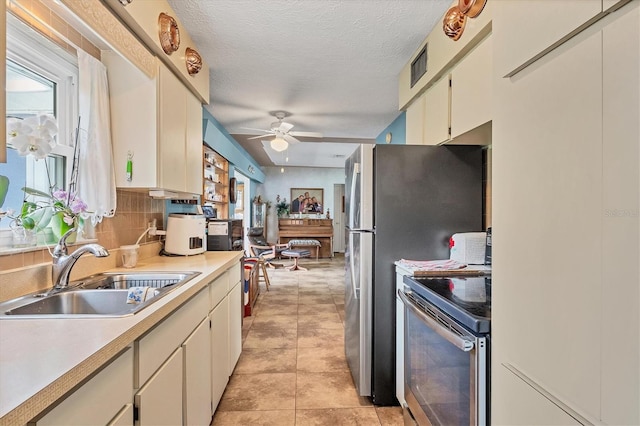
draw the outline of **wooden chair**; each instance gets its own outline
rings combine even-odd
[[[289,244],[284,244],[268,243],[263,234],[263,228],[259,227],[253,227],[255,228],[250,228],[247,236],[250,243],[248,248],[250,257],[255,257],[260,259],[267,265],[272,268],[275,268],[271,261],[277,257],[278,257],[281,252],[289,248]]]

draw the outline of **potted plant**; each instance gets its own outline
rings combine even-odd
[[[87,212],[87,205],[72,191],[66,191],[58,189],[51,182],[48,164],[45,160],[45,167],[49,184],[48,192],[38,190],[33,188],[23,187],[25,195],[21,210],[18,214],[9,211],[5,215],[13,220],[11,227],[14,231],[14,238],[22,236],[28,237],[32,233],[43,232],[48,226],[52,231],[54,236],[57,240],[70,229],[79,227],[83,221],[81,214]],[[54,138],[57,133],[57,125],[54,117],[46,113],[23,119],[11,118],[7,120],[8,141],[18,152],[22,156],[32,155],[37,161],[46,158],[56,144]],[[78,144],[76,140],[76,152],[74,153],[72,177],[77,175],[75,171]],[[73,243],[74,235],[66,240]],[[71,182],[70,188],[75,188],[75,182]],[[29,201],[29,195],[35,198]]]
[[[283,200],[280,200],[280,196],[278,194],[276,198],[276,202],[277,216],[280,217],[284,217],[288,216],[289,212],[289,205],[285,197]]]

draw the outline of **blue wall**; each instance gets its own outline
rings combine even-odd
[[[227,131],[207,110],[203,108],[203,133],[204,143],[213,149],[228,160],[230,164],[230,175],[232,178],[232,169],[237,169],[252,180],[260,183],[264,182],[265,175],[261,168],[245,149],[240,145],[233,138]]]
[[[376,139],[376,144],[386,144],[386,136],[389,131],[392,135],[392,139],[391,144],[406,144],[406,112],[403,111],[388,127],[381,132]]]

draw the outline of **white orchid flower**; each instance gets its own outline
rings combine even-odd
[[[38,136],[45,139],[52,139],[56,134],[57,136],[58,128],[55,119],[52,115],[46,114],[40,114],[37,116],[27,117],[24,121],[30,126],[34,129],[34,133]]]
[[[26,143],[29,136],[34,130],[32,126],[25,120],[14,118],[9,118],[7,121],[7,131],[9,139],[9,143],[13,146],[17,145],[23,145]]]
[[[42,159],[47,157],[52,150],[52,147],[49,140],[43,138],[32,136],[28,136],[24,138],[15,138],[12,143],[12,144],[20,156],[32,155],[36,159]]]
[[[7,120],[7,124],[9,140],[10,145],[14,147],[18,152],[20,156],[32,155],[37,159],[46,158],[55,146],[54,136],[58,133],[58,129],[55,118],[51,115],[47,114],[40,114],[23,119],[11,118]]]

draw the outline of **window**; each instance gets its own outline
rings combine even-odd
[[[30,156],[21,158],[15,149],[7,146],[7,163],[0,163],[0,175],[8,176],[10,180],[9,190],[2,209],[19,211],[24,197],[21,187],[28,186],[48,192],[50,183],[64,189],[70,180],[71,164],[73,156],[74,130],[77,120],[78,103],[77,86],[78,71],[76,58],[7,13],[7,33],[6,102],[7,118],[12,117],[24,118],[42,113],[55,115],[58,125],[57,145],[47,159],[36,161]],[[10,220],[1,220],[0,231],[9,228]],[[47,176],[46,160],[50,175]]]

